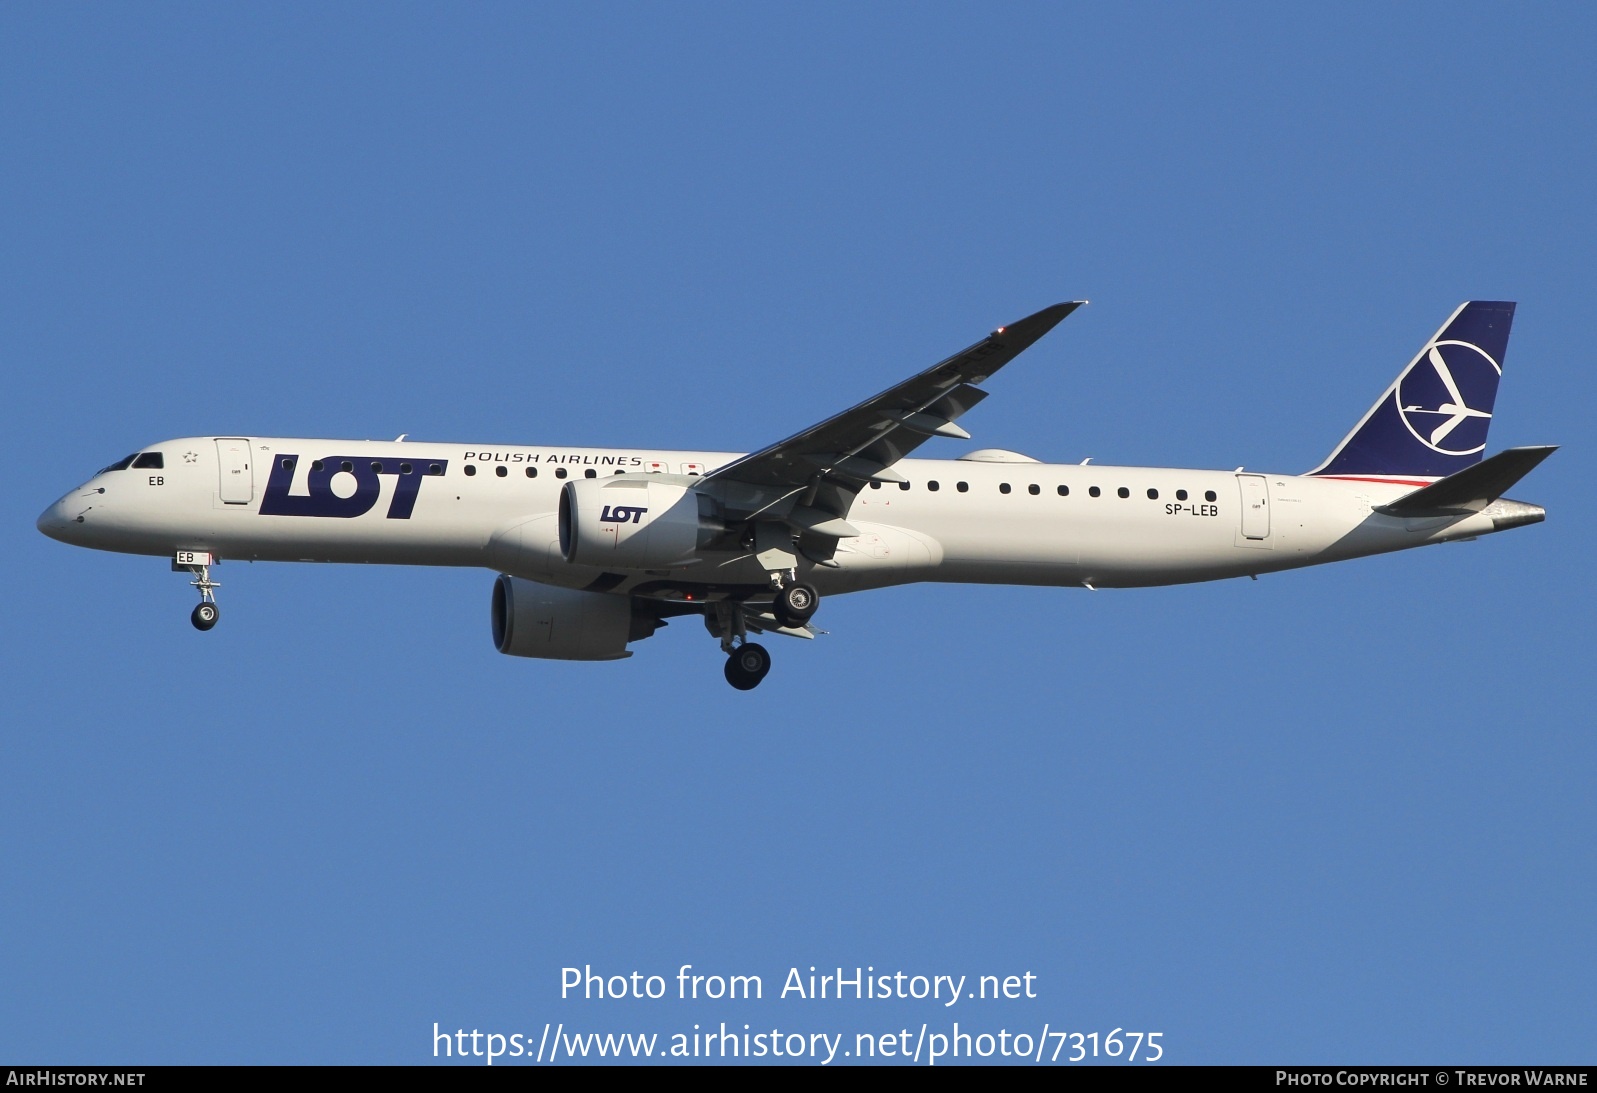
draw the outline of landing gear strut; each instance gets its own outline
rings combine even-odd
[[[728,683],[738,690],[747,691],[757,686],[769,672],[771,664],[770,654],[760,645],[748,641],[742,604],[726,601],[718,601],[708,606],[705,617],[706,626],[712,634],[720,638],[721,647],[727,654],[724,673]]]
[[[214,627],[219,619],[219,608],[215,600],[214,590],[220,587],[220,582],[211,580],[209,570],[215,559],[210,553],[187,551],[178,551],[174,557],[173,568],[176,572],[186,570],[195,577],[190,582],[191,586],[197,588],[202,599],[191,614],[191,623],[198,631],[207,631]]]
[[[718,600],[706,605],[704,619],[708,631],[720,640],[721,648],[727,655],[724,673],[729,684],[739,690],[751,690],[763,680],[770,670],[771,657],[764,647],[748,640],[744,603],[730,600]],[[785,629],[804,626],[814,614],[819,604],[819,595],[813,586],[797,581],[793,571],[771,573],[772,600],[769,611],[778,626]],[[758,617],[756,630],[771,630],[771,623],[764,618],[766,609],[762,601],[748,606]]]

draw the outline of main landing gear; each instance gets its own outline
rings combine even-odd
[[[819,604],[819,596],[813,586],[793,581],[786,575],[773,575],[774,596],[768,609],[763,604],[745,605],[737,601],[722,600],[707,604],[705,618],[706,628],[718,638],[727,658],[724,673],[729,684],[740,691],[753,690],[765,677],[771,668],[771,657],[764,647],[748,640],[747,610],[755,613],[754,630],[771,630],[773,621],[782,629],[803,627],[815,613]]]
[[[705,625],[712,635],[719,638],[722,649],[727,655],[724,673],[728,683],[738,690],[752,690],[770,671],[771,658],[762,646],[748,641],[744,611],[741,604],[724,600],[708,604],[705,614]]]
[[[739,690],[751,690],[759,684],[770,670],[771,660],[769,653],[759,644],[746,641],[731,652],[725,664],[724,675],[730,685]]]
[[[791,582],[779,587],[773,600],[772,609],[778,623],[785,627],[803,625],[814,615],[819,605],[819,596],[814,587],[805,583]]]
[[[173,571],[188,571],[195,577],[190,582],[191,586],[197,588],[202,599],[191,614],[191,623],[198,631],[207,631],[214,627],[219,619],[219,607],[215,600],[214,590],[220,587],[220,582],[211,580],[209,570],[216,560],[213,555],[203,552],[177,551],[172,564]]]

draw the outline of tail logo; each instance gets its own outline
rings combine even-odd
[[[1449,456],[1469,455],[1483,451],[1491,412],[1478,406],[1492,406],[1502,367],[1476,345],[1461,341],[1440,341],[1433,344],[1426,354],[1429,367],[1417,363],[1400,380],[1395,396],[1402,420],[1414,438],[1435,452]]]

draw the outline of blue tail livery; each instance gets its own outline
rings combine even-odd
[[[1479,462],[1485,445],[1515,307],[1513,302],[1474,301],[1462,303],[1323,464],[1308,473],[1317,476],[1386,479],[1433,479],[1447,476]]]

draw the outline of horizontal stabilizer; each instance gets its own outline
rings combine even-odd
[[[1377,507],[1376,512],[1395,517],[1416,517],[1480,512],[1489,506],[1557,449],[1557,445],[1511,448],[1408,494],[1390,504]]]

